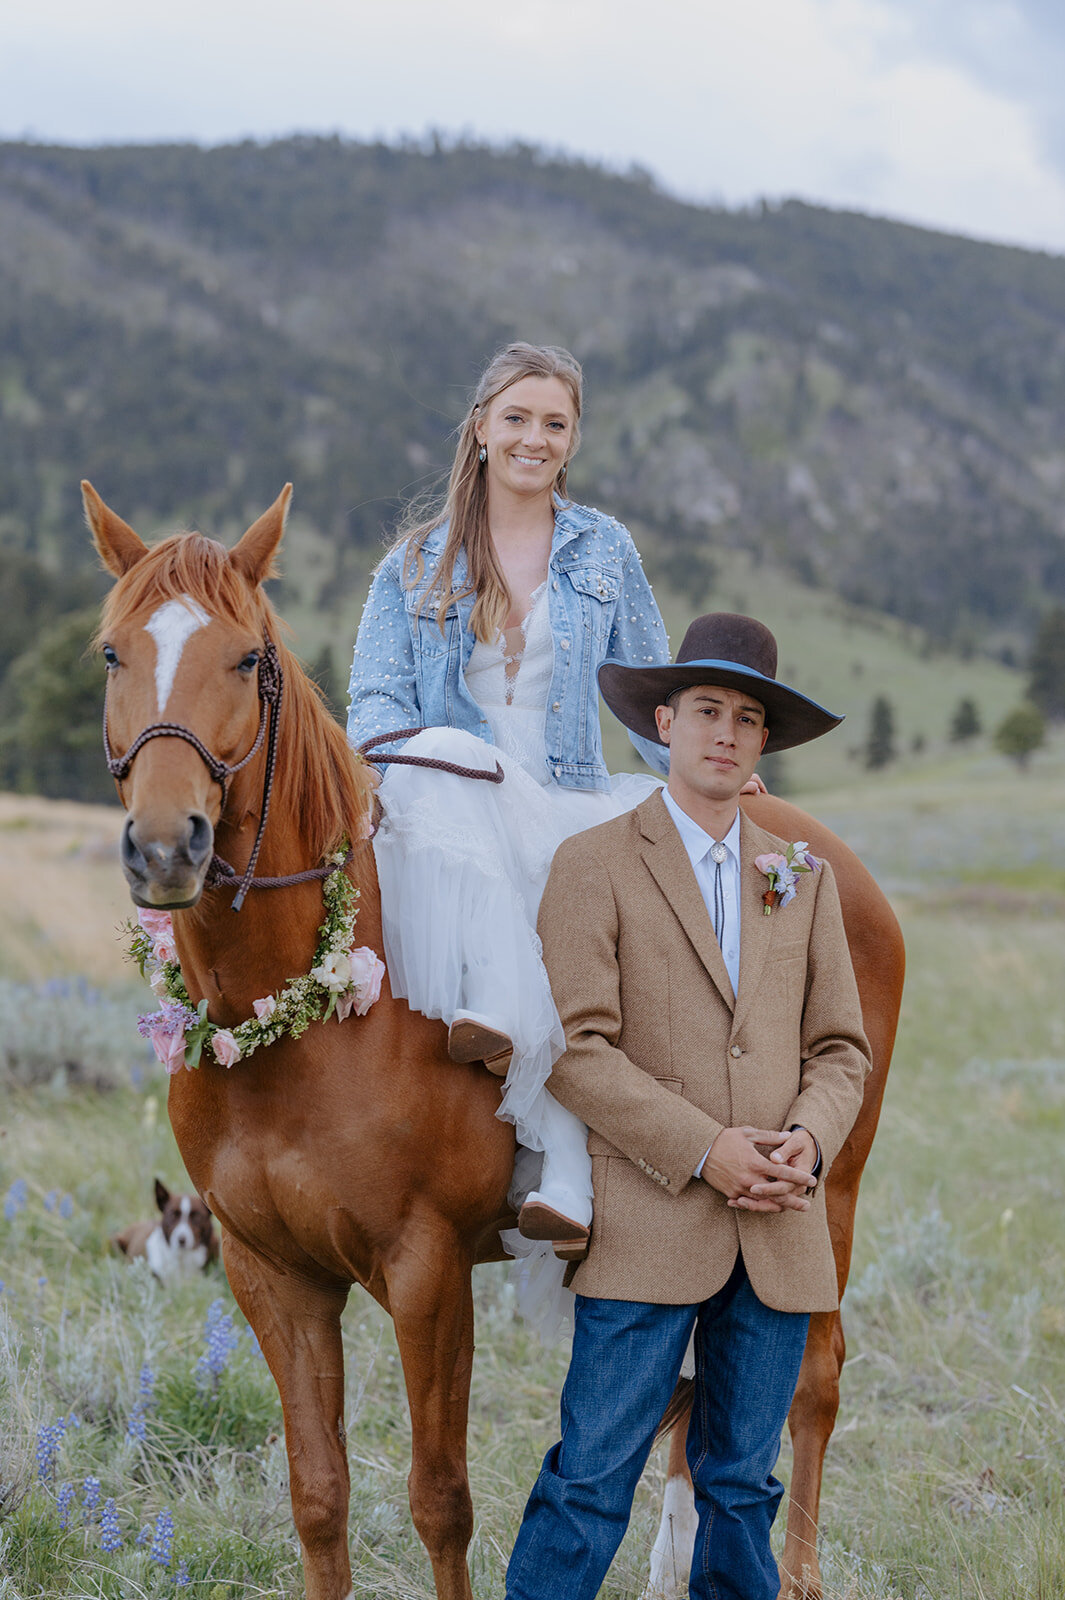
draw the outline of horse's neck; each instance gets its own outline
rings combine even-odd
[[[194,1002],[206,996],[213,1012],[219,995],[239,1011],[250,1014],[252,1000],[264,997],[310,970],[324,913],[321,879],[274,889],[257,889],[253,884],[239,914],[232,911],[233,891],[228,888],[206,891],[198,906],[175,917],[175,930],[183,974]],[[288,876],[317,865],[296,823],[275,800],[270,812],[255,873],[255,879]],[[372,845],[362,841],[355,847],[349,873],[360,890],[354,942],[381,951],[380,907]],[[249,857],[257,826],[257,814],[236,826],[221,822],[216,832],[216,852],[240,873]]]

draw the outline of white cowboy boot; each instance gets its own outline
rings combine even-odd
[[[544,1145],[543,1168],[538,1188],[527,1196],[519,1214],[518,1229],[525,1238],[551,1241],[557,1255],[566,1260],[581,1259],[587,1250],[592,1214],[591,1159],[587,1151],[587,1128],[575,1115],[564,1108],[545,1091],[545,1108],[540,1130]]]
[[[498,1076],[505,1077],[509,1069],[513,1048],[512,1038],[497,1025],[496,1020],[480,1012],[464,1009],[455,1013],[449,1024],[448,1035],[448,1053],[451,1060],[460,1063],[481,1062]]]

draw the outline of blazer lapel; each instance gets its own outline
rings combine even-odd
[[[729,1009],[733,1009],[735,998],[719,944],[688,855],[659,792],[637,808],[644,841],[643,858],[700,959],[710,975]],[[741,951],[745,929],[741,924]]]
[[[775,841],[754,825],[741,811],[740,838],[740,886],[741,908],[739,980],[737,1001],[734,1014],[734,1029],[744,1021],[758,987],[774,929],[774,915],[765,916],[763,897],[769,882],[755,865],[755,856],[776,848]]]

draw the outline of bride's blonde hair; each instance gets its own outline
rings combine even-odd
[[[493,549],[487,517],[487,477],[478,455],[480,448],[475,429],[479,414],[505,389],[527,377],[558,378],[566,385],[572,400],[575,422],[567,454],[553,488],[565,499],[567,468],[579,445],[582,402],[582,370],[575,358],[563,348],[516,342],[498,351],[484,370],[458,434],[458,442],[443,506],[427,518],[415,509],[400,530],[396,545],[404,547],[403,579],[408,588],[419,582],[424,571],[424,546],[427,536],[447,520],[448,532],[445,547],[421,605],[436,602],[436,618],[443,632],[445,611],[459,599],[476,594],[470,623],[476,638],[487,643],[496,637],[510,608],[511,596]],[[468,579],[461,589],[454,588],[454,567],[459,551],[465,549]]]

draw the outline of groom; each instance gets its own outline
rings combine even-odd
[[[557,852],[538,920],[544,956],[568,1043],[549,1080],[553,1095],[588,1124],[596,1208],[590,1250],[572,1277],[576,1296],[573,1354],[562,1397],[562,1439],[547,1454],[526,1510],[507,1575],[507,1600],[593,1600],[628,1524],[633,1494],[695,1331],[695,1397],[687,1447],[699,1520],[690,1584],[691,1600],[776,1600],[779,1584],[769,1533],[782,1489],[772,1474],[805,1343],[809,1313],[836,1309],[836,1281],[822,1183],[860,1108],[869,1055],[832,871],[803,857],[771,880],[766,871],[788,848],[738,812],[738,797],[763,752],[801,745],[842,720],[776,680],[776,644],[769,630],[750,618],[716,613],[691,624],[674,666],[635,668],[609,662],[599,670],[602,695],[627,727],[670,747],[669,786],[628,814],[569,839]]]

